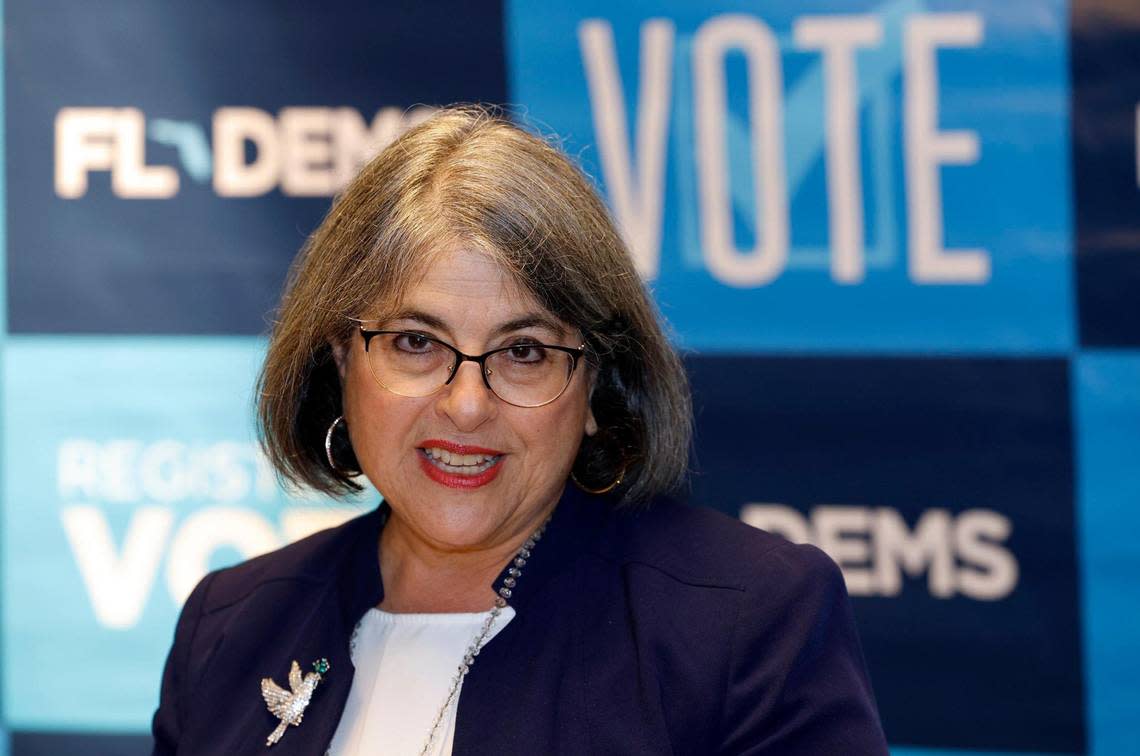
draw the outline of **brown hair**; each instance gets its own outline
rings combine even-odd
[[[600,199],[580,171],[555,147],[510,123],[498,112],[482,106],[449,107],[401,136],[364,167],[336,201],[293,264],[259,383],[258,417],[263,448],[284,479],[338,496],[360,489],[349,477],[329,467],[324,446],[326,430],[341,411],[341,386],[331,347],[352,338],[353,318],[375,317],[377,304],[393,304],[435,251],[452,242],[464,242],[490,254],[553,314],[583,332],[595,381],[590,403],[600,430],[581,442],[573,476],[586,488],[602,488],[622,477],[617,493],[622,503],[643,502],[676,486],[685,476],[691,431],[691,409],[687,380],[679,358],[669,344],[625,246]],[[339,433],[333,446],[338,468],[358,467],[345,433]]]

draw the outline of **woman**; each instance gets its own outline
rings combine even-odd
[[[411,130],[372,160],[338,200],[295,264],[261,378],[259,416],[267,455],[287,480],[335,495],[353,491],[361,473],[384,495],[381,508],[337,528],[205,578],[189,598],[179,621],[154,722],[157,754],[291,753],[304,754],[633,754],[886,754],[840,572],[821,551],[785,542],[710,511],[686,508],[661,498],[684,477],[691,415],[686,380],[606,211],[581,174],[556,149],[481,108],[452,108]]]

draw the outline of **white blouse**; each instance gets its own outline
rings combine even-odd
[[[355,674],[346,705],[328,751],[329,756],[418,756],[423,748],[430,729],[448,694],[452,681],[467,648],[482,628],[488,613],[396,614],[372,608],[362,618],[355,629],[352,650]],[[459,696],[457,694],[444,714],[429,753],[433,756],[451,756]],[[509,606],[504,608],[491,629],[487,643],[512,620],[516,612]]]

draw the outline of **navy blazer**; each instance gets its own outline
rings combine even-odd
[[[454,754],[682,754],[877,755],[888,754],[840,571],[824,553],[810,546],[796,545],[715,512],[662,501],[641,512],[615,511],[607,501],[568,488],[509,599],[517,615],[482,651],[460,691]],[[358,620],[383,598],[377,546],[386,508],[380,509],[261,557],[204,577],[183,608],[162,680],[161,701],[153,720],[156,755],[324,754],[338,723],[354,677],[348,642]],[[264,741],[278,723],[261,698],[260,679],[270,676],[284,687],[293,659],[306,668],[323,656],[332,664],[298,727],[291,727],[269,752]]]

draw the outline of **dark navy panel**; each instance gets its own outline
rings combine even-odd
[[[1128,0],[1111,3],[1100,0],[1074,0],[1071,7],[1072,136],[1080,339],[1084,346],[1140,346],[1140,161],[1137,154],[1140,134],[1140,15]]]
[[[816,526],[816,543],[825,518],[844,523],[843,556],[829,550],[845,570],[888,739],[892,744],[1040,752],[1084,753],[1085,739],[1078,589],[1075,551],[1073,448],[1067,361],[1043,359],[880,359],[829,357],[777,358],[689,357],[696,404],[694,500],[739,516],[748,505],[784,507],[804,528]],[[872,577],[895,566],[876,552],[888,535],[873,524],[879,516],[913,533],[923,515],[952,524],[929,543],[947,561],[904,576],[894,596]],[[978,567],[976,548],[1014,560],[1017,578],[1002,595],[986,598],[963,588],[964,582],[988,574]],[[979,519],[1009,521],[1009,534],[970,535]]]
[[[276,117],[284,107],[352,107],[369,123],[380,108],[472,101],[502,102],[506,96],[501,7],[496,0],[430,3],[304,2],[299,0],[234,3],[223,0],[177,4],[124,0],[94,4],[47,0],[11,0],[5,3],[5,54],[9,325],[12,332],[193,333],[261,333],[277,300],[288,263],[329,206],[330,197],[284,197],[279,189],[248,198],[219,198],[211,186],[211,120],[217,107],[252,107]],[[181,179],[178,194],[170,199],[124,199],[113,194],[108,172],[90,172],[87,194],[73,200],[58,197],[53,186],[55,118],[66,107],[138,108],[146,117],[146,164],[173,166]]]

